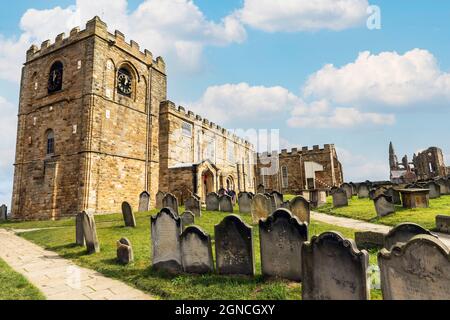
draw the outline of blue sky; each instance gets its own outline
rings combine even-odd
[[[347,180],[388,179],[388,143],[392,140],[399,156],[408,155],[432,145],[440,147],[450,163],[449,119],[450,85],[450,2],[442,0],[386,0],[282,0],[236,0],[218,1],[196,0],[144,0],[86,1],[21,0],[8,5],[0,22],[0,122],[3,131],[0,149],[0,203],[10,203],[13,168],[20,65],[30,44],[42,41],[79,24],[83,27],[86,20],[98,13],[113,31],[118,28],[156,55],[163,55],[168,66],[169,98],[231,129],[269,128],[280,129],[282,147],[321,145],[325,143],[335,143]],[[381,29],[369,30],[365,24],[369,16],[366,11],[368,5],[377,5],[381,11]]]

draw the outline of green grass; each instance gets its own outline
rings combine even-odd
[[[108,277],[119,279],[160,299],[179,299],[183,300],[212,299],[254,299],[258,300],[269,299],[301,299],[301,284],[280,279],[266,280],[261,275],[259,237],[257,225],[253,225],[256,269],[256,277],[232,276],[223,276],[214,274],[204,275],[180,275],[174,276],[152,270],[151,266],[151,242],[149,217],[157,211],[136,214],[137,228],[124,228],[122,214],[116,214],[104,216],[96,216],[97,231],[101,247],[101,253],[92,255],[86,255],[85,248],[74,245],[75,234],[74,219],[57,221],[52,223],[37,222],[34,224],[29,222],[10,224],[6,227],[24,228],[24,226],[33,228],[58,226],[62,228],[33,231],[20,234],[25,238],[45,248],[56,252],[63,257],[72,260],[79,265],[96,270]],[[116,242],[122,237],[127,237],[132,243],[136,262],[126,266],[119,265],[115,260],[116,256]],[[203,211],[201,218],[196,218],[196,223],[213,237],[214,225],[219,223],[228,213]],[[345,237],[353,238],[355,230],[330,225],[312,221],[309,231],[310,236],[331,230],[340,231]],[[246,223],[252,224],[250,214],[240,215]],[[373,290],[371,298],[380,299],[380,292]],[[370,262],[376,265],[376,252],[372,252]]]
[[[426,228],[431,230],[435,228],[435,216],[441,214],[450,215],[450,196],[446,195],[436,199],[430,199],[430,207],[426,208],[406,209],[401,206],[396,206],[395,208],[396,212],[387,216],[380,218],[377,217],[373,201],[369,199],[358,199],[356,196],[349,200],[349,207],[333,208],[332,203],[332,198],[328,196],[327,204],[315,210],[320,212],[332,215],[351,218],[368,222],[393,226],[403,222],[411,222],[416,223]]]
[[[20,274],[16,272],[12,269],[0,258],[0,300],[44,300],[45,298],[41,292],[31,284],[29,283],[27,279]]]

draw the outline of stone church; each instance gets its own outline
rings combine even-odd
[[[253,145],[217,125],[167,101],[167,78],[164,60],[160,57],[153,59],[152,53],[147,50],[142,52],[135,41],[126,42],[122,32],[109,33],[105,23],[96,17],[88,22],[85,29],[73,28],[67,38],[63,33],[57,36],[55,42],[45,41],[39,48],[33,45],[27,52],[21,82],[12,207],[12,215],[18,219],[51,219],[75,214],[82,210],[91,209],[98,213],[120,212],[121,203],[126,200],[137,210],[140,192],[147,191],[154,206],[157,191],[171,192],[181,197],[192,192],[204,198],[207,193],[226,187],[239,191],[254,191]]]

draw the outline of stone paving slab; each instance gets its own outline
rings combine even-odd
[[[119,281],[106,277],[95,271],[77,266],[72,262],[59,256],[55,253],[44,249],[18,236],[12,231],[0,229],[0,242],[1,244],[0,257],[16,271],[22,274],[44,294],[48,300],[150,300],[155,299],[141,291],[127,285]]]

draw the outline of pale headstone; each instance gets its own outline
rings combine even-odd
[[[343,183],[341,186],[341,187],[346,193],[348,199],[351,199],[353,194],[352,186],[351,185],[347,183]]]
[[[237,215],[229,215],[222,220],[219,224],[215,226],[215,240],[216,262],[216,269],[219,274],[236,274],[249,275],[253,276],[255,272],[255,267],[252,228],[244,223]]]
[[[369,196],[369,186],[365,183],[360,183],[358,187],[358,198],[368,198]]]
[[[192,212],[188,211],[185,211],[181,216],[182,223],[182,227],[185,228],[190,225],[194,224],[195,222],[195,216]]]
[[[83,229],[87,251],[89,254],[96,253],[100,252],[100,247],[97,235],[94,215],[91,213],[86,213],[85,210],[82,214],[83,219]]]
[[[409,241],[413,237],[417,235],[422,234],[433,236],[431,232],[417,224],[411,223],[401,223],[393,228],[386,234],[384,242],[384,248],[389,249],[394,245],[398,243],[405,243]]]
[[[450,216],[441,215],[437,215],[435,219],[436,219],[436,230],[439,232],[443,233],[450,234]]]
[[[253,198],[251,202],[251,213],[253,221],[253,222],[257,223],[261,218],[265,219],[266,218],[270,215],[271,211],[271,203],[269,198],[263,194],[257,193]]]
[[[155,197],[156,205],[156,209],[162,209],[163,207],[163,199],[165,195],[165,193],[161,191],[158,191]]]
[[[387,215],[395,212],[395,207],[391,197],[384,194],[381,194],[374,198],[374,203],[378,218],[379,217],[383,217]]]
[[[213,191],[206,196],[206,210],[209,211],[219,211],[219,195]]]
[[[152,252],[152,266],[157,270],[164,270],[171,273],[177,273],[182,271],[181,247],[180,243],[181,225],[181,220],[172,208],[163,208],[155,217],[151,216],[151,230]]]
[[[2,220],[6,220],[8,219],[7,212],[7,206],[3,204],[0,208],[0,221]]]
[[[145,212],[149,211],[150,195],[148,192],[145,191],[141,193],[139,197],[139,203],[138,212]]]
[[[450,252],[448,247],[439,240],[429,235],[417,235],[411,239],[406,243],[399,243],[390,250],[382,249],[378,255],[378,263],[380,268],[381,284],[381,288],[384,300],[450,300]]]
[[[81,212],[76,215],[76,244],[80,246],[84,246],[85,244],[85,237],[83,227],[84,212]]]
[[[120,264],[128,264],[134,261],[133,248],[132,250],[131,242],[126,238],[121,238],[117,243],[117,249],[116,254],[117,252],[117,258]]]
[[[214,272],[214,265],[212,252],[211,239],[209,235],[196,226],[190,226],[184,230],[181,236],[181,242],[182,262],[184,271],[188,273],[204,274]]]
[[[271,277],[278,277],[296,281],[301,281],[301,258],[301,249],[303,242],[307,241],[308,237],[307,224],[300,222],[298,218],[294,216],[286,209],[278,209],[265,220],[259,220],[259,227],[261,263],[262,274]]]
[[[192,212],[195,216],[200,217],[201,215],[201,202],[199,198],[193,195],[192,195],[186,199],[185,204],[185,209],[188,211]]]
[[[334,232],[326,232],[318,236],[313,236],[310,242],[304,242],[302,249],[302,294],[303,300],[368,300],[370,297],[370,290],[367,271],[369,259],[368,253],[364,250],[358,250],[355,243],[352,239],[345,239],[340,233]]]
[[[179,214],[178,209],[178,201],[176,197],[172,194],[171,193],[167,193],[163,198],[162,204],[163,206],[163,208],[171,208],[177,215]]]
[[[219,210],[222,212],[233,212],[233,208],[232,199],[230,196],[226,195],[222,195],[219,199]]]
[[[302,222],[310,223],[310,203],[304,197],[300,196],[297,196],[290,200],[290,209],[291,213],[295,216]]]
[[[252,197],[250,193],[246,192],[241,192],[238,197],[238,201],[239,211],[241,213],[251,213],[251,207]]]
[[[122,205],[122,212],[125,225],[125,227],[136,227],[136,222],[135,217],[133,213],[132,209],[129,203],[127,202],[123,202]]]
[[[348,200],[346,192],[342,189],[339,188],[332,193],[333,205],[334,208],[345,207],[343,206],[348,206]]]

